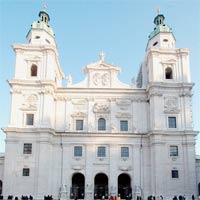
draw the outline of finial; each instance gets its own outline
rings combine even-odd
[[[103,51],[99,54],[99,57],[102,62],[103,60],[104,62],[105,56],[105,55]]]
[[[158,6],[157,9],[157,13],[160,14],[160,6]]]
[[[44,11],[46,11],[47,7],[45,2],[44,1],[43,10]]]

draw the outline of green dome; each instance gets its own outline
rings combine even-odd
[[[149,36],[149,40],[151,39],[158,34],[162,32],[164,33],[167,32],[172,33],[172,29],[168,26],[164,24],[164,19],[165,19],[164,15],[160,14],[159,14],[155,17],[154,22],[154,23],[156,26],[154,29],[153,33],[152,31],[151,34]]]
[[[33,22],[33,23],[31,27],[31,29],[39,29],[47,31],[48,33],[54,37],[55,35],[53,30],[50,26],[45,23],[41,21],[37,21]]]

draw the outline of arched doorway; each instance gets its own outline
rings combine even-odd
[[[0,196],[2,194],[2,190],[3,184],[1,180],[0,181]]]
[[[126,199],[128,196],[128,198],[132,198],[131,180],[129,175],[127,174],[123,174],[125,173],[121,174],[118,177],[118,194],[120,194],[121,199]]]
[[[84,192],[85,179],[84,175],[80,173],[75,173],[72,178],[72,185],[70,194],[70,198],[73,199],[76,197],[79,199],[84,199],[85,190]]]
[[[94,186],[95,184],[94,191],[94,199],[101,199],[103,195],[104,196],[106,200],[108,197],[108,179],[107,175],[104,174],[104,173],[100,173],[96,175],[94,181]]]
[[[200,183],[198,183],[198,194],[200,197]]]

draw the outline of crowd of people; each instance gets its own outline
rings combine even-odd
[[[30,196],[23,196],[22,194],[21,198],[16,197],[18,196],[13,197],[13,195],[9,195],[7,198],[7,200],[33,200],[33,198],[30,194]],[[108,198],[108,200],[121,200],[121,199],[120,195],[116,196],[110,196],[106,198],[105,198],[104,194],[101,198],[101,200],[104,200]],[[161,195],[156,197],[151,195],[147,197],[147,200],[164,200],[163,196]],[[175,196],[171,199],[174,200],[187,200],[185,195],[181,195],[177,196]],[[53,199],[52,195],[47,195],[49,196],[44,196],[44,200],[53,200]],[[195,196],[193,195],[192,194],[191,199],[187,199],[190,200],[195,200]],[[124,199],[127,200],[131,200],[132,198],[128,196]],[[138,197],[137,195],[136,200],[142,200],[142,199],[139,195]],[[0,195],[0,200],[3,200],[4,199],[2,195]],[[74,200],[78,200],[77,196],[76,198],[75,196]],[[200,200],[200,195],[199,198],[196,200]],[[166,200],[168,200],[167,198]]]

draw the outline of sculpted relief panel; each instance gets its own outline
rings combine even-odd
[[[24,98],[25,99],[23,104],[22,105],[22,109],[25,110],[36,110],[37,108],[37,103],[38,99],[37,95],[33,94],[29,95],[25,95]]]
[[[93,112],[98,113],[109,113],[110,111],[109,105],[104,103],[95,103],[93,108]]]
[[[165,97],[164,100],[164,109],[165,113],[179,113],[180,109],[179,111],[178,104],[178,99],[177,97],[169,96],[167,97]]]
[[[93,79],[93,84],[96,86],[109,86],[109,82],[110,78],[108,73],[100,74],[102,73],[95,73],[93,76],[92,81]]]

